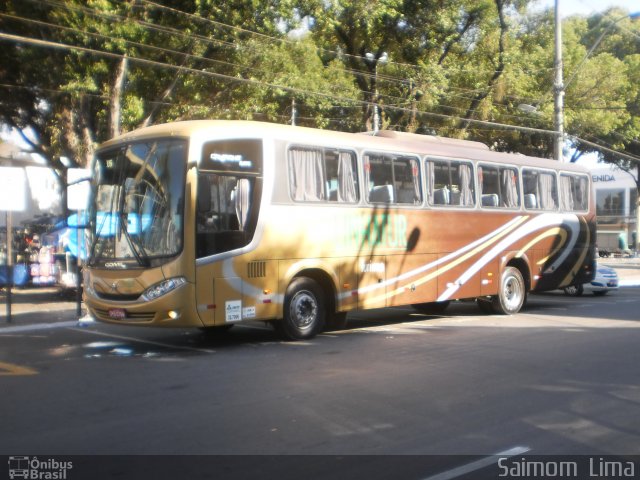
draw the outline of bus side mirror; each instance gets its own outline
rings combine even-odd
[[[197,211],[201,213],[203,212],[207,212],[211,210],[211,193],[210,184],[206,176],[198,176],[197,187]]]

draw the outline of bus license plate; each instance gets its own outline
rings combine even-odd
[[[119,319],[119,320],[127,318],[126,317],[126,312],[124,309],[118,308],[108,309],[108,314],[110,318],[115,319]]]

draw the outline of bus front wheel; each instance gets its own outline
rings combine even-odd
[[[500,314],[510,315],[518,313],[526,300],[526,289],[523,277],[519,269],[511,266],[505,268],[501,276],[500,287],[497,295],[491,300],[495,311]]]
[[[283,319],[273,325],[287,340],[302,340],[312,338],[324,328],[326,319],[325,299],[323,290],[315,280],[307,277],[299,277],[294,279],[288,287],[285,294]]]

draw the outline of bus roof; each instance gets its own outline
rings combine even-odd
[[[442,137],[384,130],[376,132],[349,133],[263,122],[235,120],[191,120],[160,124],[135,130],[109,140],[100,146],[100,150],[110,148],[124,143],[153,138],[169,136],[187,138],[197,134],[201,135],[208,130],[226,131],[229,137],[233,136],[280,139],[294,143],[312,142],[316,144],[340,148],[374,149],[411,154],[430,155],[442,157],[523,165],[534,165],[541,167],[586,172],[586,168],[570,163],[559,163],[555,160],[510,153],[497,152],[490,150],[488,146],[479,142]]]

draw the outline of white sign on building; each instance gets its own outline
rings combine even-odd
[[[15,167],[0,167],[0,211],[23,212],[26,208],[26,184],[27,186],[25,171],[23,168]]]

